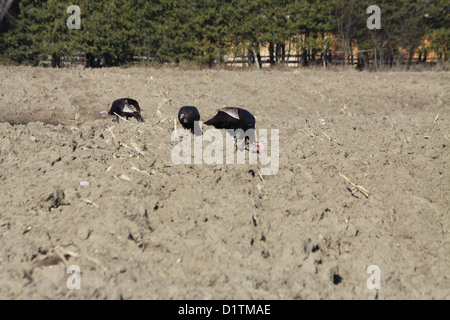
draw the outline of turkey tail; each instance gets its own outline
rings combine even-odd
[[[218,129],[227,128],[230,123],[236,122],[236,119],[233,118],[227,114],[223,112],[219,111],[216,115],[216,116],[209,120],[204,123],[206,125],[213,126]]]

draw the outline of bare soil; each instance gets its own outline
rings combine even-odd
[[[450,102],[450,74],[446,72],[367,72],[300,69],[284,70],[197,70],[136,68],[86,69],[51,69],[1,66],[0,74],[0,299],[410,299],[450,299],[450,178],[449,174]],[[261,175],[262,164],[174,164],[170,155],[177,142],[171,139],[177,112],[182,105],[196,105],[204,122],[215,114],[217,109],[227,105],[245,108],[255,115],[258,129],[279,130],[279,171],[274,175]],[[112,100],[128,96],[139,101],[145,121],[115,122],[113,117],[99,118],[98,111],[110,108]],[[67,267],[77,265],[81,272],[81,289],[69,289]],[[369,289],[367,268],[373,264],[380,268],[380,289]],[[368,192],[368,198],[345,180],[343,176]]]

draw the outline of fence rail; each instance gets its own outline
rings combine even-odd
[[[322,66],[327,67],[333,65],[340,66],[347,65],[351,67],[362,68],[373,68],[375,65],[375,58],[373,54],[373,50],[362,50],[353,52],[353,56],[347,52],[347,58],[344,51],[336,51],[331,54],[321,55],[287,54],[277,58],[266,55],[260,56],[258,62],[261,67],[269,67],[277,65],[290,67],[311,66]],[[79,52],[72,55],[64,55],[60,57],[53,55],[49,55],[46,60],[39,61],[36,65],[44,67],[63,67],[81,65],[88,67],[101,67],[105,65],[102,59],[94,57],[84,52]],[[382,61],[378,60],[378,65],[389,66],[397,66],[411,64],[420,64],[433,65],[443,60],[436,57],[429,57],[423,58],[418,54],[411,59],[405,55],[395,58],[385,56]],[[220,62],[230,67],[247,67],[256,64],[253,55],[243,55],[237,56],[229,55],[224,57],[224,61]],[[132,64],[140,64],[154,61],[154,58],[149,58],[145,56],[133,56]]]
[[[275,65],[284,65],[290,67],[297,67],[307,65],[322,65],[326,66],[331,65],[336,65],[340,66],[345,65],[356,67],[362,67],[362,63],[366,67],[374,66],[375,60],[373,54],[373,50],[362,50],[353,55],[353,59],[350,55],[346,57],[344,52],[338,51],[328,55],[319,55],[315,56],[307,55],[305,56],[301,54],[291,55],[286,55],[276,61],[269,56],[261,56],[259,63],[262,67],[269,67]],[[420,56],[416,56],[411,59],[405,55],[399,58],[389,57],[383,57],[380,65],[389,66],[394,66],[412,64],[428,64],[432,65],[441,61],[436,57],[428,57],[424,59]],[[229,66],[244,67],[254,64],[254,57],[251,55],[245,55],[241,56],[225,56],[225,64]],[[358,58],[358,53],[370,53],[370,55],[362,55]]]

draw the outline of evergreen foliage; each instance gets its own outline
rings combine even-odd
[[[387,61],[391,64],[410,63],[413,55],[419,53],[424,61],[432,51],[443,61],[449,58],[450,8],[448,0],[380,0],[376,3],[381,9],[381,30],[369,30],[365,24],[370,15],[365,12],[372,1],[364,0],[146,0],[100,0],[94,1],[78,0],[76,4],[81,8],[81,30],[67,28],[66,22],[70,15],[65,11],[74,1],[44,0],[15,0],[0,23],[0,59],[9,63],[28,63],[46,58],[50,55],[72,59],[77,52],[82,52],[108,66],[119,65],[132,61],[134,56],[145,57],[144,62],[192,63],[210,67],[223,62],[226,56],[245,56],[250,64],[261,65],[261,48],[268,48],[270,65],[285,63],[288,52],[297,54],[304,66],[315,63],[316,57],[324,57],[333,52],[339,51],[350,55],[356,46],[359,50],[372,50],[380,61]]]

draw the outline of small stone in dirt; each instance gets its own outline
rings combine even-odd
[[[89,186],[90,183],[87,181],[81,181],[80,184],[81,187],[84,187]]]
[[[90,236],[93,230],[86,226],[80,226],[76,232],[77,236],[82,240],[87,240]]]
[[[342,278],[339,274],[333,274],[332,279],[334,284],[337,285],[342,282],[343,279]]]

